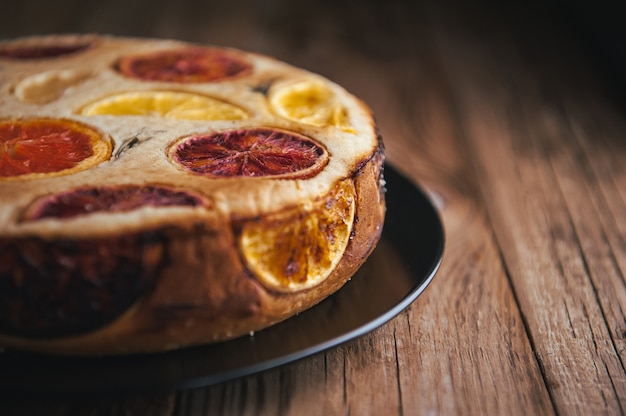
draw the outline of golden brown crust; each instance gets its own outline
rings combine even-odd
[[[134,134],[141,146],[88,171],[59,178],[4,182],[0,192],[0,244],[6,253],[18,250],[23,256],[6,256],[4,266],[0,266],[0,284],[29,285],[28,275],[55,261],[55,253],[33,260],[25,246],[40,251],[42,247],[68,242],[78,247],[96,247],[100,251],[121,235],[129,236],[137,250],[120,260],[120,254],[103,254],[103,264],[112,264],[109,278],[124,268],[135,271],[127,276],[135,292],[125,287],[111,287],[107,293],[112,297],[124,299],[124,305],[102,318],[102,322],[86,321],[81,324],[47,323],[53,336],[37,332],[42,322],[3,323],[6,334],[0,334],[0,345],[58,354],[123,354],[160,351],[229,339],[259,330],[307,309],[341,288],[370,255],[380,236],[385,213],[382,174],[384,154],[370,111],[363,104],[334,84],[324,80],[338,95],[348,110],[355,132],[296,123],[277,116],[268,110],[263,95],[253,90],[267,80],[305,79],[314,75],[258,55],[244,54],[255,66],[251,75],[221,84],[185,86],[185,90],[197,90],[240,105],[252,114],[251,119],[207,124],[132,119],[116,120],[106,116],[89,118],[65,108],[75,109],[114,90],[155,87],[151,84],[119,79],[108,64],[127,54],[179,47],[184,44],[176,42],[89,37],[95,46],[85,51],[83,69],[93,75],[56,100],[37,105],[22,101],[7,89],[0,92],[7,99],[0,107],[0,118],[40,117],[65,117],[84,122],[110,134],[115,143],[112,155],[124,152],[125,141]],[[354,181],[356,209],[349,242],[338,264],[326,279],[312,288],[285,293],[268,289],[246,268],[237,244],[242,223],[268,214],[296,208],[304,201],[323,198],[342,180]],[[329,150],[330,161],[313,179],[231,178],[212,180],[182,172],[169,162],[165,149],[180,138],[198,131],[220,131],[232,127],[267,126],[295,131],[321,143]],[[21,221],[24,212],[37,198],[91,184],[118,186],[132,182],[163,185],[200,195],[209,202],[200,207],[141,208],[131,212],[99,213],[67,220],[51,219]],[[65,259],[58,259],[57,276],[65,273],[67,282],[89,281],[91,268],[106,269],[105,265],[92,261],[79,272],[67,273],[68,263],[81,264],[80,249],[74,260],[69,253],[64,251]],[[40,62],[7,62],[23,72],[18,76],[10,70],[0,74],[0,81],[13,86],[45,71]],[[14,299],[0,294],[0,308],[17,307]],[[45,72],[62,69],[59,58]],[[63,299],[65,286],[56,290]],[[103,277],[94,272],[92,280]],[[150,123],[148,128],[137,123]]]

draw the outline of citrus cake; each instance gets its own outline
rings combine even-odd
[[[55,35],[0,41],[0,347],[54,354],[93,355],[149,353],[223,341],[266,328],[311,307],[341,288],[365,261],[380,239],[385,213],[382,142],[370,110],[362,102],[326,78],[262,55],[227,48],[160,39],[144,39],[94,35]]]

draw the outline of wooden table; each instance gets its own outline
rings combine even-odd
[[[367,336],[291,364],[215,386],[170,393],[64,399],[1,398],[0,414],[97,415],[193,415],[260,414],[267,415],[520,414],[622,414],[626,412],[626,117],[616,72],[597,64],[601,58],[587,33],[573,28],[574,23],[562,9],[525,3],[515,6],[393,1],[385,2],[346,0],[293,2],[278,0],[257,3],[235,0],[213,4],[197,1],[111,1],[98,4],[73,0],[58,3],[40,0],[22,0],[3,5],[0,21],[0,38],[55,32],[98,32],[125,35],[166,37],[231,46],[267,54],[330,77],[369,103],[375,112],[385,141],[388,161],[426,190],[437,204],[445,226],[447,241],[443,264],[431,285],[406,311]]]

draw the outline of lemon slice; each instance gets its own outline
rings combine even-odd
[[[250,221],[243,225],[240,241],[240,248],[247,266],[263,285],[271,289],[283,292],[292,292],[313,287],[326,279],[338,264],[349,242],[355,211],[355,189],[352,180],[344,180],[336,185],[332,192],[309,206],[302,206],[291,210],[266,217],[261,221]]]
[[[350,123],[347,110],[336,97],[332,90],[321,82],[314,80],[307,80],[285,86],[271,92],[269,98],[270,106],[275,113],[283,117],[306,124],[318,126],[335,126],[347,132],[354,133],[354,129]]]
[[[99,100],[86,106],[82,109],[81,114],[89,116],[100,115],[110,115],[125,116],[129,115],[150,116],[155,116],[174,119],[199,120],[238,120],[247,118],[248,114],[243,109],[223,101],[199,94],[174,91],[136,91],[116,94]]]

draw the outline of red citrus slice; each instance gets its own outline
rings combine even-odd
[[[163,243],[157,233],[145,232],[95,239],[66,239],[42,240],[35,237],[11,238],[0,238],[0,330],[4,333],[33,338],[57,337],[87,332],[98,328],[115,319],[135,303],[141,296],[153,286],[160,268],[167,266],[163,253]]]
[[[121,59],[118,64],[118,69],[124,76],[150,81],[158,81],[187,83],[220,81],[246,75],[251,72],[252,66],[246,59],[237,53],[215,48],[188,48],[184,49],[161,51],[149,54],[128,56]]]
[[[47,43],[37,44],[19,43],[0,46],[0,57],[21,60],[26,60],[48,58],[52,58],[82,51],[90,47],[92,42],[81,41],[79,42],[66,44],[62,43]]]
[[[202,198],[183,191],[179,191],[159,186],[120,185],[119,186],[79,188],[63,193],[44,197],[31,205],[24,216],[24,220],[34,220],[46,218],[69,218],[99,212],[124,212],[147,206],[157,207],[172,206],[188,206],[192,207],[204,205],[205,203]]]
[[[44,119],[29,119],[25,120],[13,120],[0,122],[0,178],[14,178],[27,179],[52,175],[67,174],[86,169],[108,158],[111,152],[111,144],[103,139],[100,133],[87,126],[77,122],[68,120]]]
[[[328,153],[323,147],[307,137],[291,132],[268,128],[234,130],[205,135],[192,136],[183,139],[170,148],[169,157],[185,169],[194,173],[214,177],[254,177],[283,176],[305,178],[315,176],[328,163]]]
[[[312,204],[270,215],[259,221],[248,221],[242,228],[239,246],[247,266],[256,277],[267,287],[275,290],[287,292],[300,290],[312,287],[324,281],[334,269],[340,260],[349,242],[355,215],[355,189],[352,180],[345,180],[338,183],[329,194]]]

